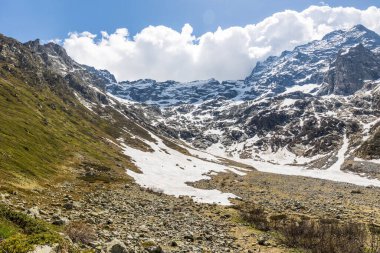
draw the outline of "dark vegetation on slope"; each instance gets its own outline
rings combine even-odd
[[[293,248],[300,248],[307,252],[318,253],[380,253],[380,226],[373,224],[367,224],[355,222],[341,221],[329,218],[314,218],[300,215],[280,214],[269,214],[263,207],[250,203],[245,203],[237,207],[242,219],[257,229],[264,231],[269,231],[275,234],[283,244]]]
[[[0,251],[10,253],[25,253],[34,249],[34,245],[47,245],[58,244],[60,249],[64,249],[69,252],[74,252],[69,247],[67,242],[58,235],[59,228],[48,224],[40,220],[35,219],[21,213],[13,211],[2,205],[0,205]]]

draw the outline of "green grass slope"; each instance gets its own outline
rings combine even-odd
[[[29,187],[54,178],[66,177],[64,168],[69,166],[74,168],[84,162],[103,165],[119,174],[125,171],[120,169],[120,164],[133,167],[128,157],[123,156],[120,149],[104,140],[117,138],[121,134],[121,130],[113,127],[111,122],[88,110],[76,99],[72,91],[68,88],[63,79],[55,75],[47,76],[43,83],[37,85],[28,83],[24,73],[18,69],[8,64],[0,64],[0,186],[10,185],[21,187]],[[115,114],[118,114],[114,110],[110,110]]]

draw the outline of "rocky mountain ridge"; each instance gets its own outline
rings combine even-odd
[[[324,36],[321,40],[317,40],[297,47],[292,51],[285,51],[279,56],[273,56],[262,62],[257,63],[250,75],[243,80],[233,80],[220,82],[214,79],[184,83],[174,81],[158,82],[149,79],[133,81],[125,81],[108,86],[108,91],[115,95],[128,100],[155,105],[165,106],[169,105],[192,104],[218,98],[224,98],[228,100],[252,100],[262,96],[270,96],[285,92],[287,88],[312,84],[322,84],[325,80],[326,73],[329,69],[330,65],[340,53],[345,51],[360,44],[365,48],[377,56],[380,52],[380,36],[361,25],[358,25],[350,29],[335,31]],[[372,80],[377,80],[374,76]]]
[[[293,51],[285,51],[280,56],[270,57],[265,61],[256,65],[251,74],[245,80],[217,82],[215,79],[185,83],[170,81],[159,83],[153,80],[143,80],[115,83],[107,87],[107,91],[123,100],[127,104],[143,111],[148,121],[153,123],[159,131],[173,138],[177,138],[195,147],[211,153],[245,161],[259,161],[277,165],[301,165],[311,169],[327,169],[337,161],[337,152],[342,147],[344,136],[349,137],[349,147],[345,151],[344,168],[357,168],[355,159],[379,159],[379,155],[363,152],[365,146],[376,145],[376,132],[379,114],[379,68],[380,36],[360,24],[350,29],[335,31],[326,35],[320,40],[296,47]],[[377,161],[372,167],[377,167]]]

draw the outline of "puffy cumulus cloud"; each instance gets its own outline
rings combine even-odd
[[[277,55],[286,50],[290,50],[296,46],[320,38],[327,33],[337,29],[346,29],[358,24],[362,24],[380,34],[380,8],[372,7],[364,10],[348,7],[311,6],[303,11],[299,12],[288,10],[274,14],[257,24],[251,24],[244,27],[232,27],[225,29],[219,28],[214,32],[208,32],[196,38],[193,34],[193,29],[189,24],[185,24],[180,32],[164,26],[148,26],[132,38],[126,28],[121,28],[110,34],[101,31],[101,38],[88,32],[78,33],[72,33],[65,39],[63,44],[69,55],[79,62],[102,69],[106,69],[114,73],[118,80],[132,80],[146,78],[150,78],[162,81],[169,80],[187,81],[201,79],[207,79],[213,77],[220,80],[233,79],[241,79],[250,73],[256,62],[262,60],[271,55]]]

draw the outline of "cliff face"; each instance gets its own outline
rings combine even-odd
[[[350,95],[362,88],[365,81],[372,81],[380,78],[380,57],[364,47],[361,43],[355,47],[345,50],[340,51],[335,61],[331,65],[325,77],[325,81],[328,85],[322,90],[326,94]]]

